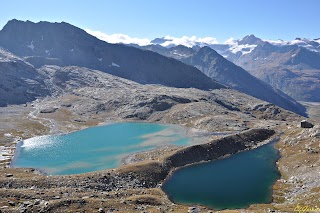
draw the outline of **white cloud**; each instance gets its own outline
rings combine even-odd
[[[115,34],[109,35],[99,31],[94,31],[89,29],[85,29],[86,32],[96,37],[101,40],[105,41],[109,43],[117,43],[132,44],[137,44],[141,46],[144,46],[150,44],[150,40],[146,38],[141,39],[139,38],[133,38],[127,35],[123,34]]]
[[[237,41],[232,37],[228,39],[223,43],[226,44],[233,45],[237,43]]]
[[[170,46],[183,45],[189,47],[191,47],[197,45],[204,46],[206,45],[217,44],[218,42],[216,38],[210,37],[199,38],[195,36],[187,37],[189,36],[183,36],[179,38],[175,37],[167,36],[163,37],[168,40],[162,44],[161,45],[166,47]]]
[[[276,45],[287,45],[291,42],[287,41],[286,41],[279,39],[277,40],[262,40],[268,42],[271,44]]]
[[[111,43],[137,44],[141,46],[145,46],[151,44],[151,40],[147,38],[134,38],[124,34],[113,34],[109,35],[99,31],[94,31],[89,29],[85,29],[86,32],[96,37],[101,40]],[[203,46],[207,45],[218,44],[218,42],[216,38],[211,37],[207,37],[199,38],[195,36],[187,37],[189,36],[176,37],[168,36],[163,37],[168,40],[160,45],[167,47],[179,45],[183,45],[189,47],[191,47],[197,45]]]

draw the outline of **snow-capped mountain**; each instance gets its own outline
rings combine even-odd
[[[320,38],[316,39],[298,38],[292,41],[285,41],[280,39],[278,40],[270,40],[262,39],[258,38],[253,35],[248,35],[241,39],[235,39],[231,38],[226,41],[222,44],[217,42],[215,38],[210,37],[202,38],[198,38],[194,36],[190,37],[185,36],[178,38],[168,36],[160,38],[156,38],[151,41],[150,40],[150,44],[160,45],[164,47],[170,47],[174,46],[183,45],[189,47],[200,46],[198,47],[208,46],[217,50],[221,54],[227,56],[230,54],[246,54],[251,52],[257,45],[265,43],[269,43],[276,46],[291,46],[295,45],[299,47],[302,47],[315,52],[320,52]]]
[[[311,40],[307,39],[296,39],[292,41],[270,41],[258,39],[250,39],[250,41],[244,42],[245,38],[244,39],[236,41],[228,45],[228,48],[216,50],[229,60],[245,69],[256,77],[268,83],[274,87],[281,90],[297,100],[306,101],[320,101],[320,46],[319,39],[315,39]],[[213,46],[211,47],[214,49],[217,47]],[[242,45],[246,45],[243,49]]]
[[[270,44],[281,46],[292,45],[296,45],[300,47],[303,47],[311,51],[318,52],[320,52],[320,39],[312,39],[312,40],[304,38],[296,38],[296,39],[292,41],[274,40],[267,40],[267,42],[272,43]]]
[[[208,46],[216,51],[230,61],[250,72],[254,76],[266,82],[275,88],[283,91],[297,100],[306,101],[320,101],[320,39],[315,39],[297,38],[293,41],[273,40],[266,40],[258,38],[253,35],[248,35],[241,39],[229,39],[223,44],[210,44],[198,42],[193,48],[194,49],[205,46]],[[161,39],[155,39],[158,46],[168,47],[165,41],[161,43]]]

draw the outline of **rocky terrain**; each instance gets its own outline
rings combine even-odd
[[[0,48],[0,72],[1,76],[0,83],[0,106],[5,106],[9,104],[22,104],[35,99],[38,97],[45,96],[49,94],[49,90],[45,86],[42,77],[33,66],[27,63],[21,59],[6,51]]]
[[[19,169],[1,168],[0,186],[1,200],[0,198],[1,212],[29,212],[34,211],[53,212],[70,210],[88,212],[97,211],[139,212],[143,211],[150,212],[186,212],[191,206],[173,205],[161,190],[161,182],[169,172],[168,168],[160,165],[181,165],[183,156],[176,158],[181,153],[186,153],[183,148],[169,149],[163,153],[153,152],[152,158],[149,156],[141,161],[116,169],[79,175],[63,176],[45,176],[32,169]],[[298,122],[294,121],[295,115],[288,113],[287,121],[277,120],[277,117],[266,117],[266,121],[252,117],[251,122],[246,122],[248,127],[268,127],[277,131],[276,136],[281,137],[276,147],[280,150],[281,156],[278,165],[282,175],[281,179],[274,185],[273,202],[269,204],[253,205],[245,210],[238,210],[244,212],[266,212],[270,210],[278,212],[290,212],[298,205],[317,206],[319,200],[317,171],[320,167],[318,155],[319,143],[319,126],[309,129],[301,129]],[[65,111],[73,106],[60,102],[64,98],[58,96],[56,102],[52,99],[50,103],[62,103],[70,107],[62,107],[51,113],[40,113],[39,109],[47,105],[42,106],[41,101],[34,102],[34,107],[29,109],[35,115],[33,122],[39,121],[38,126],[51,126],[53,121],[58,132],[82,128],[93,123],[95,112],[90,113],[92,117],[87,114],[88,119],[85,123],[72,120],[73,116]],[[269,133],[273,134],[271,130],[263,130],[267,134],[259,136],[261,130],[257,131],[257,136],[249,131],[245,133],[212,141],[211,144],[222,145],[224,149],[214,149],[210,153],[218,157],[215,152],[224,150],[229,152],[228,143],[238,146],[242,140],[246,141],[248,147],[257,144],[264,144],[255,140],[264,142]],[[23,137],[31,137],[24,134],[28,132],[35,134],[32,130],[34,125],[31,121],[20,127],[22,134],[12,132],[9,127],[2,128],[2,132],[11,132],[14,138],[19,134]],[[214,125],[210,128],[206,125],[200,124],[208,128],[206,132],[214,131],[220,125]],[[12,117],[18,122],[25,118],[16,114]],[[36,134],[47,134],[51,128],[43,129],[43,131]],[[11,144],[12,139],[2,140],[5,145]],[[195,128],[194,124],[182,122],[181,124]],[[192,163],[193,156],[186,157],[187,163]],[[198,206],[204,213],[211,210],[204,207]],[[22,110],[21,115],[30,108],[21,106]],[[257,112],[256,116],[262,116],[265,112]],[[179,108],[190,103],[177,104]],[[100,118],[106,112],[100,112]],[[189,146],[190,153],[195,153]],[[169,163],[164,164],[158,163],[162,161]],[[199,152],[199,156],[206,157]],[[233,143],[234,139],[240,142]],[[11,109],[17,111],[18,107]],[[240,118],[237,123],[241,124]],[[203,158],[198,160],[209,160]],[[8,111],[11,107],[6,107]],[[285,110],[281,114],[286,114]],[[225,131],[230,129],[221,130]]]
[[[27,117],[30,121],[39,122],[50,129],[54,133],[71,131],[82,127],[89,126],[108,121],[129,120],[145,120],[155,122],[178,124],[199,129],[203,131],[226,132],[242,131],[255,126],[260,119],[289,121],[298,116],[271,104],[230,89],[221,89],[206,91],[190,88],[189,89],[166,87],[158,85],[143,85],[99,71],[90,70],[86,68],[74,67],[43,66],[39,71],[52,95],[16,108],[16,114],[23,113],[22,117]],[[16,132],[15,128],[8,124],[14,121],[14,113],[9,111],[14,107],[2,108],[3,118],[9,117],[3,120],[2,134]],[[30,137],[30,133],[23,133],[20,129],[19,137]],[[45,128],[36,127],[40,130]]]
[[[55,116],[56,112],[63,111],[71,117],[75,123],[83,123],[94,120],[103,121],[103,119],[113,120],[126,119],[178,124],[208,131],[241,131],[252,127],[251,120],[270,119],[288,121],[292,120],[296,115],[280,108],[274,105],[249,96],[234,90],[226,89],[212,90],[211,92],[195,89],[183,89],[153,85],[143,85],[100,72],[77,67],[66,67],[62,68],[55,66],[45,66],[40,71],[42,74],[49,75],[52,83],[50,91],[57,91],[58,97],[48,97],[35,103],[34,106],[41,116],[51,117],[57,121],[59,118]],[[56,110],[51,113],[40,113],[46,110],[53,108]],[[66,115],[61,122],[66,122]]]
[[[318,140],[315,136],[318,128],[312,129],[315,133],[298,128],[299,116],[271,104],[230,89],[221,89],[209,91],[194,89],[173,88],[156,85],[143,85],[102,72],[78,67],[71,67],[45,66],[38,70],[42,76],[47,76],[44,80],[48,84],[51,91],[55,91],[53,96],[40,99],[26,105],[2,107],[2,114],[0,134],[1,144],[7,147],[14,146],[14,140],[18,137],[27,138],[38,135],[72,131],[105,122],[135,120],[177,124],[190,128],[190,131],[203,133],[219,132],[232,133],[254,128],[268,128],[277,130],[278,134],[284,132],[279,143],[279,147],[284,139],[288,141],[295,140],[300,141],[301,137],[312,138],[315,147]],[[147,157],[138,162],[117,169],[80,175],[49,177],[43,175],[32,169],[19,169],[1,168],[1,212],[39,211],[52,212],[69,210],[78,211],[101,211],[139,212],[143,211],[152,212],[186,212],[190,206],[173,205],[161,190],[159,183],[165,178],[169,171],[160,166],[159,161],[165,157],[170,160],[175,154],[181,152],[179,147],[160,152],[153,151],[152,157],[146,153]],[[289,171],[298,176],[302,174],[298,167],[286,169],[289,156],[281,158],[278,165],[283,177],[274,187],[274,202],[267,205],[251,205],[247,212],[260,210],[264,212],[270,209],[290,209],[303,201],[292,199],[292,203],[288,206],[283,202],[288,195],[284,193],[288,190],[294,190],[299,182],[295,182],[284,189],[281,184],[286,180],[290,180]],[[310,181],[315,178],[314,174],[311,170],[307,175]],[[308,201],[315,206],[317,196]],[[212,135],[212,139],[216,140],[222,136]],[[288,147],[280,148],[280,152],[285,152]],[[210,210],[200,206],[204,213]],[[301,136],[289,133],[294,130]],[[307,190],[315,190],[311,184]],[[254,136],[248,142],[259,138]],[[310,152],[305,154],[316,156]],[[2,161],[4,167],[7,161]],[[313,168],[318,168],[316,163]],[[222,139],[221,143],[226,144]]]

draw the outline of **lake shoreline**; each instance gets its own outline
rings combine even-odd
[[[111,128],[117,128],[117,132],[120,127],[116,126],[123,125],[129,128],[133,128],[137,130],[141,129],[142,132],[136,134],[141,134],[137,139],[139,144],[129,142],[129,149],[127,152],[134,152],[127,154],[118,154],[114,153],[109,157],[113,156],[116,160],[120,156],[120,159],[116,166],[97,170],[87,171],[88,172],[97,172],[102,170],[119,168],[124,163],[129,163],[136,162],[133,157],[137,154],[154,152],[154,151],[162,149],[166,147],[183,147],[187,145],[194,145],[197,140],[197,143],[202,143],[208,139],[207,137],[199,136],[195,133],[192,133],[193,136],[197,136],[198,138],[191,137],[189,129],[177,125],[147,122],[109,122],[103,125],[103,124],[93,127],[91,127],[69,133],[62,133],[51,135],[46,135],[34,137],[17,143],[15,153],[9,165],[12,168],[22,167],[27,168],[33,167],[45,175],[49,174],[43,166],[43,168],[34,166],[24,166],[21,164],[21,160],[16,161],[20,155],[18,154],[21,152],[22,146],[40,146],[37,150],[36,156],[43,149],[47,149],[47,153],[52,145],[55,151],[57,146],[63,146],[58,141],[64,141],[68,144],[75,146],[75,144],[71,142],[73,135],[82,135],[81,138],[84,138],[83,134],[87,135],[84,139],[81,139],[81,144],[89,147],[89,141],[92,140],[100,144],[103,140],[103,147],[99,148],[94,146],[101,157],[108,157],[108,150],[104,155],[102,151],[106,145],[110,149],[114,146],[112,140],[115,141],[120,140],[112,136]],[[63,164],[73,164],[79,162],[80,159],[76,160],[71,160]],[[95,161],[91,161],[81,160],[81,162],[91,164],[91,163],[95,164]],[[43,143],[50,147],[38,150],[43,145],[39,145]],[[89,132],[95,132],[94,137],[89,139]],[[178,145],[173,143],[180,141],[187,144]],[[110,145],[107,145],[104,141],[109,139],[110,137]],[[63,169],[61,168],[51,167],[50,170]],[[68,173],[64,174],[59,173],[51,175],[68,175]],[[79,146],[80,138],[77,139],[77,146]],[[121,148],[121,145],[117,142],[117,147]],[[72,151],[67,156],[73,156]],[[128,130],[123,129],[128,134],[132,134],[126,131]],[[122,135],[121,142],[124,139]],[[141,151],[137,151],[137,149],[142,149]],[[155,129],[150,132],[148,133],[151,129]],[[146,129],[147,133],[143,133]],[[70,151],[74,149],[66,149]],[[54,161],[58,163],[58,159]],[[123,147],[128,147],[124,144]],[[77,173],[69,173],[72,174],[79,174]],[[145,126],[149,124],[152,126]],[[129,136],[131,139],[133,136]],[[58,140],[55,142],[52,140]],[[164,144],[161,144],[162,140]],[[32,153],[32,150],[28,151]],[[54,164],[58,166],[57,163]],[[45,156],[49,156],[49,154]]]

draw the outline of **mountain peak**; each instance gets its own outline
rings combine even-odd
[[[25,23],[33,23],[29,21],[24,21],[16,19],[11,19],[13,20],[9,20],[3,28],[3,30],[10,28],[14,26],[18,26]]]
[[[240,45],[243,44],[256,45],[262,42],[263,41],[259,38],[258,38],[252,34],[250,35],[248,35],[246,36],[238,42]]]
[[[51,25],[52,26],[58,25],[63,26],[67,26],[71,27],[76,28],[78,27],[74,26],[73,25],[66,22],[52,22],[44,21],[34,22],[27,20],[25,21],[16,19],[12,19],[11,21],[10,19],[4,27],[5,30],[5,28],[20,27],[18,28],[24,27],[28,27],[32,26],[36,27],[37,26],[47,26]]]
[[[208,46],[204,46],[199,49],[202,51],[214,51],[217,52]]]
[[[39,51],[39,45],[46,44],[41,48],[47,48],[46,50],[51,47],[56,39],[55,37],[71,37],[76,39],[81,35],[88,35],[85,31],[77,27],[65,22],[53,22],[41,21],[36,23],[29,20],[25,21],[14,19],[9,21],[3,28],[0,32],[1,43],[4,43],[3,46],[10,45],[5,43],[7,42],[16,43],[20,44],[17,47],[15,54],[19,54],[25,51],[22,49],[32,50],[33,53]],[[35,43],[39,44],[36,48]]]
[[[9,20],[5,26],[6,27],[14,26],[18,25],[21,26],[19,25],[23,25],[30,24],[28,25],[33,24],[38,24],[29,20],[23,21],[24,20],[13,19],[11,20]],[[40,23],[48,23],[50,22],[39,21],[41,22],[37,22]]]
[[[201,47],[197,52],[198,55],[205,55],[209,54],[214,57],[223,57],[219,54],[213,49],[208,46],[203,46],[205,47]]]

